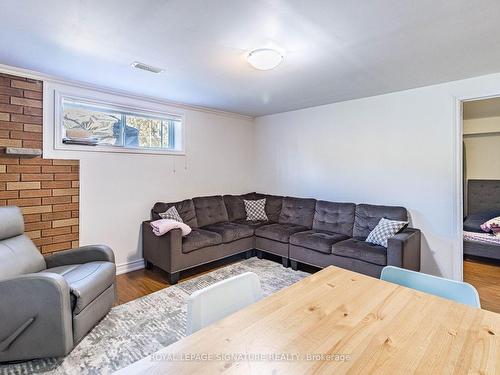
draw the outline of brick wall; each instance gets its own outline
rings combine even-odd
[[[3,152],[4,147],[42,148],[42,82],[0,73],[0,206],[16,205],[21,208],[25,220],[26,232],[44,254],[77,247],[79,238],[79,162],[75,160],[60,160],[6,156]]]

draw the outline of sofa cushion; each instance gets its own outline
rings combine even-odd
[[[387,265],[387,249],[381,246],[366,242],[364,240],[352,238],[333,244],[332,249],[332,254],[355,259],[382,266]]]
[[[299,198],[289,197],[284,197],[283,200],[281,211],[278,222],[281,224],[293,224],[306,227],[311,230],[315,210],[316,200],[314,199]]]
[[[353,237],[357,237],[366,238],[369,234],[378,224],[381,218],[385,218],[390,220],[407,221],[408,217],[407,211],[404,207],[390,206],[382,206],[363,204],[356,205],[355,219],[353,231]]]
[[[170,207],[174,206],[182,219],[183,222],[192,228],[198,227],[195,209],[193,201],[191,199],[187,199],[179,202],[168,203],[158,202],[153,206],[151,213],[152,219],[155,220],[161,219],[159,214],[167,211]]]
[[[281,213],[282,207],[283,197],[281,196],[269,195],[263,195],[263,198],[266,198],[266,205],[265,209],[267,217],[270,222],[278,222]],[[263,199],[261,198],[255,198],[258,199]]]
[[[239,224],[242,224],[250,227],[254,230],[262,226],[270,224],[270,222],[268,221],[252,221],[244,219],[239,220],[233,221]]]
[[[199,197],[193,198],[193,201],[195,208],[198,225],[199,227],[203,227],[212,224],[229,221],[227,211],[222,196],[208,196],[204,197]]]
[[[292,224],[281,224],[275,223],[259,227],[255,231],[256,236],[273,240],[285,243],[289,243],[289,239],[292,234],[308,230],[309,228],[303,226]]]
[[[244,219],[246,218],[246,212],[243,200],[246,199],[251,200],[255,199],[255,193],[249,193],[242,195],[224,195],[223,198],[224,202],[227,212],[229,221],[233,222],[237,220]]]
[[[222,242],[225,243],[232,242],[239,239],[253,236],[254,232],[254,229],[248,225],[240,224],[233,222],[226,222],[222,223],[213,224],[203,227],[203,229],[220,234],[222,237]]]
[[[301,232],[293,234],[290,238],[290,243],[294,245],[325,253],[330,254],[332,250],[332,244],[348,239],[349,237],[343,234],[336,233],[324,231],[312,230],[308,230],[310,231]]]
[[[50,268],[41,272],[47,272],[56,273],[62,276],[66,281],[70,287],[72,307],[74,314],[78,314],[101,294],[113,284],[115,280],[116,269],[114,263],[101,261],[97,261],[88,263],[73,265],[67,265]]]
[[[182,237],[182,252],[187,253],[203,248],[210,246],[218,245],[222,243],[222,237],[220,234],[206,230],[197,228],[192,230],[192,231],[189,235]]]
[[[353,232],[354,220],[356,205],[352,203],[340,203],[324,201],[316,201],[315,212],[313,222],[313,229],[337,233],[352,237]]]
[[[252,221],[268,221],[267,215],[265,211],[266,199],[265,198],[257,200],[244,200],[245,208],[247,216],[246,219]]]

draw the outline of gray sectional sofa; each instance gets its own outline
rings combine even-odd
[[[305,198],[286,197],[254,193],[242,195],[234,195],[199,197],[171,203],[157,202],[151,210],[151,219],[156,220],[160,218],[159,214],[174,206],[185,223],[192,227],[192,232],[183,238],[180,229],[175,229],[160,237],[155,236],[150,227],[150,220],[143,223],[143,251],[147,269],[155,265],[168,273],[170,284],[176,284],[181,271],[243,252],[248,258],[255,252],[260,258],[264,252],[280,256],[285,267],[290,265],[296,270],[299,262],[322,268],[332,264],[337,266],[376,277],[380,276],[381,269],[388,264],[418,271],[420,267],[420,230],[408,227],[389,240],[387,248],[369,243],[364,241],[382,217],[394,220],[407,220],[407,210],[402,207],[330,202]],[[254,222],[247,221],[243,199],[253,200],[266,198],[266,213],[269,221]]]

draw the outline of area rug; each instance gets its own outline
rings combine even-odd
[[[300,280],[308,275],[306,272],[292,270],[272,261],[255,258],[249,258],[159,291],[141,298],[113,308],[109,314],[88,334],[68,356],[61,358],[40,359],[16,364],[0,366],[0,374],[32,374],[36,373],[53,374],[109,374],[143,358],[175,342],[185,336],[186,322],[186,300],[191,293],[221,280],[249,271],[254,272],[259,276],[264,294],[269,295]]]

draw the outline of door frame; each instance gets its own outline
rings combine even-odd
[[[463,189],[463,103],[470,101],[482,100],[494,98],[500,98],[500,92],[499,94],[475,97],[466,96],[462,97],[454,97],[454,115],[453,140],[453,173],[452,190],[454,198],[453,212],[452,212],[455,243],[453,253],[452,266],[453,280],[463,281],[463,203],[464,205]]]

